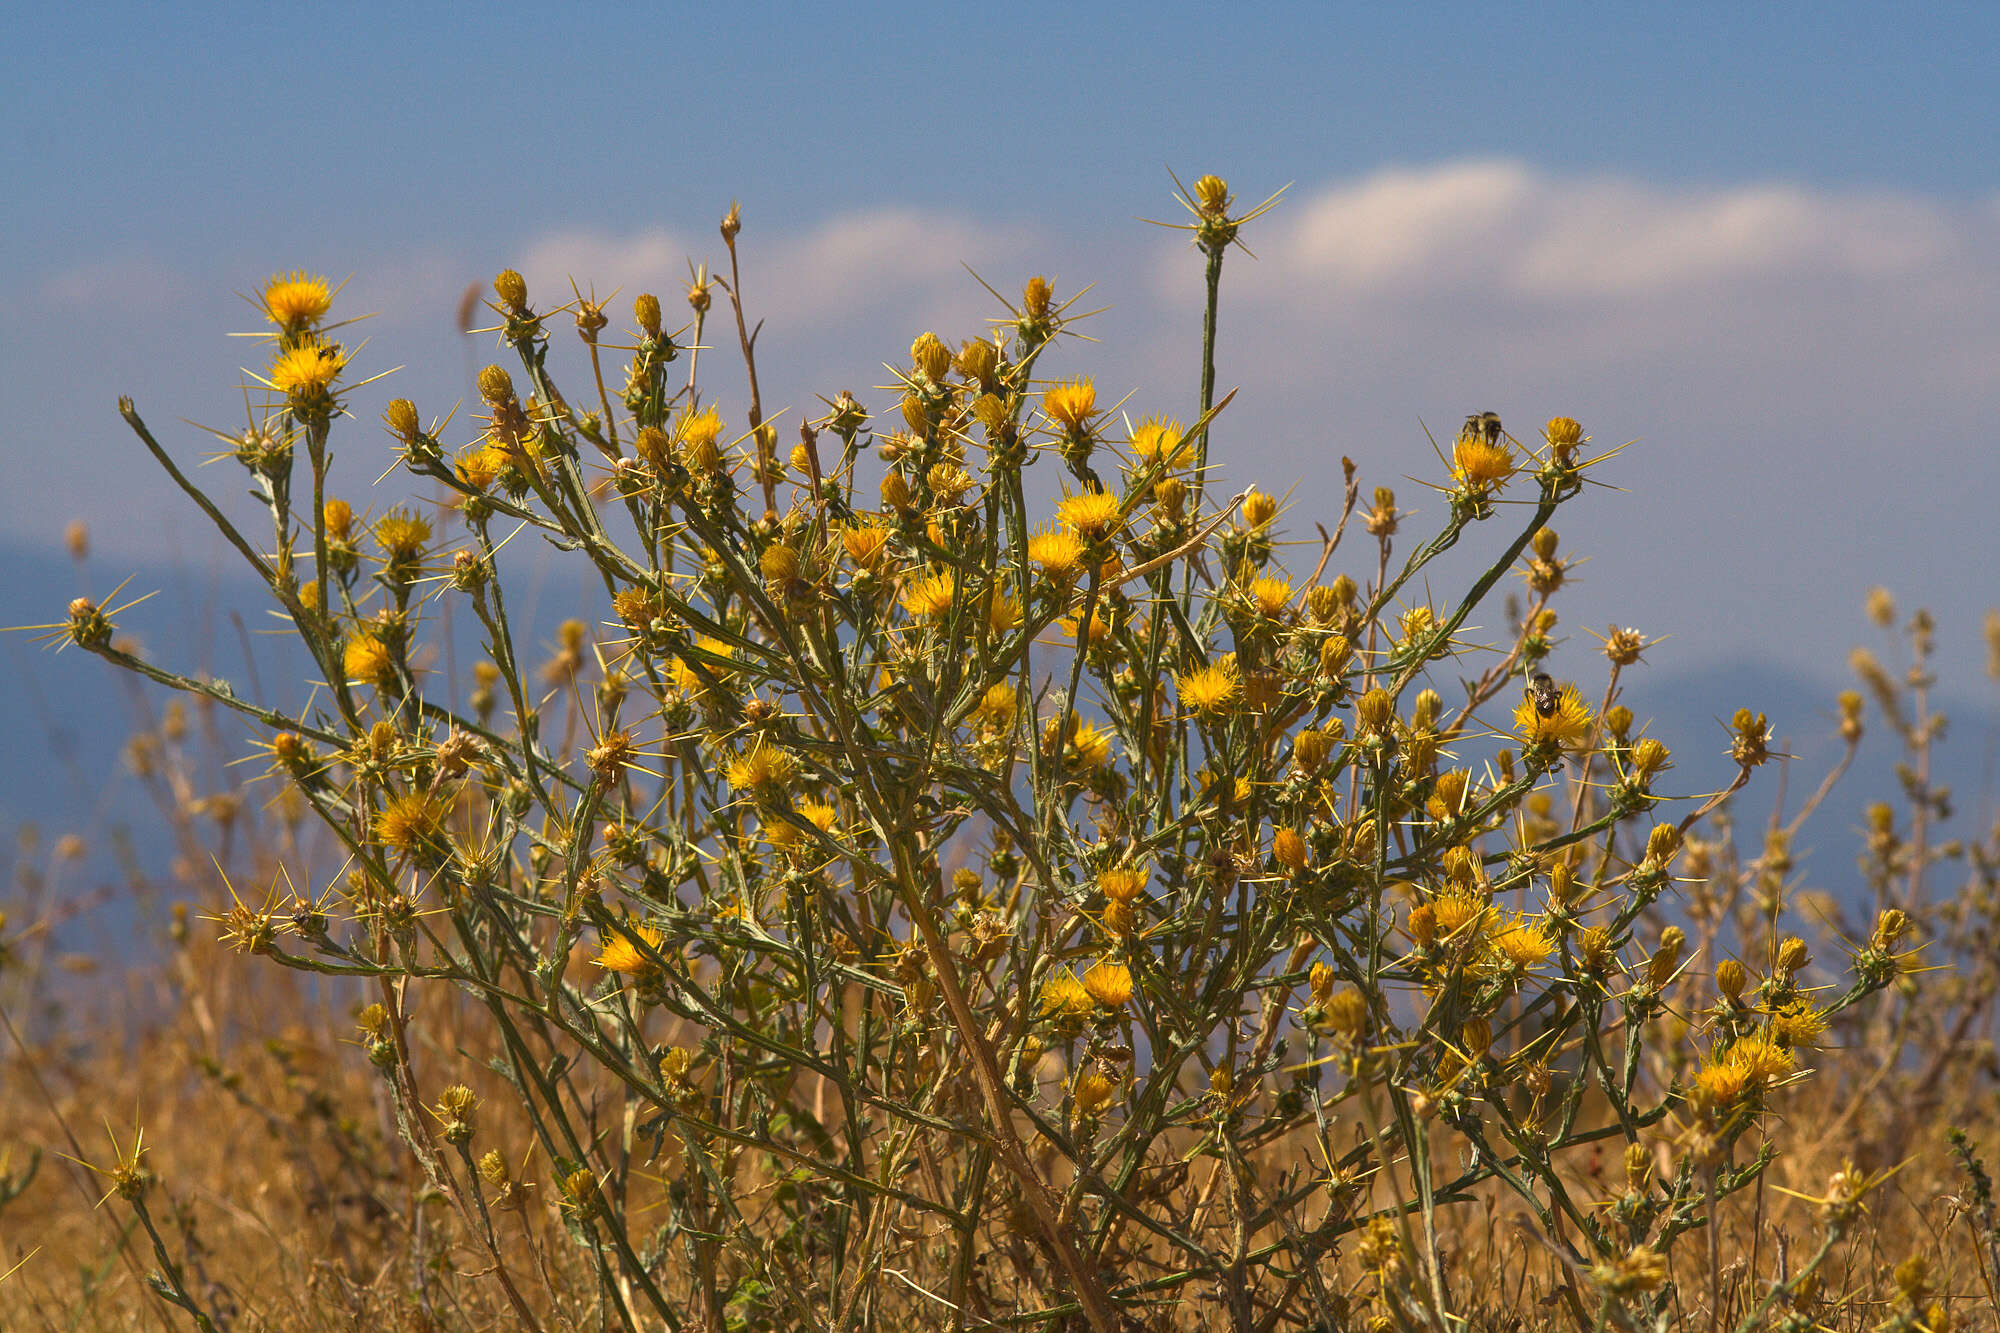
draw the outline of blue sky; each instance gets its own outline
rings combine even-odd
[[[205,567],[213,545],[118,426],[112,399],[127,391],[183,458],[206,447],[178,418],[230,425],[254,317],[236,295],[295,265],[350,280],[341,309],[377,312],[360,369],[407,368],[362,396],[339,448],[355,496],[387,463],[375,416],[393,393],[438,414],[466,395],[468,366],[493,358],[451,331],[458,292],[511,263],[543,302],[580,283],[675,293],[687,259],[716,259],[715,218],[740,198],[752,312],[766,315],[766,398],[797,410],[849,386],[866,401],[917,331],[974,337],[994,310],[960,265],[1010,291],[1038,271],[1110,308],[1058,371],[1093,374],[1105,399],[1191,417],[1199,266],[1180,238],[1134,220],[1175,216],[1168,171],[1224,174],[1246,202],[1292,183],[1225,274],[1221,381],[1244,389],[1217,437],[1230,482],[1294,490],[1296,533],[1335,511],[1341,453],[1416,506],[1439,468],[1422,435],[1490,407],[1520,433],[1557,412],[1577,416],[1601,443],[1640,439],[1562,529],[1565,548],[1589,555],[1564,628],[1618,621],[1673,637],[1655,655],[1667,667],[1762,655],[1838,678],[1870,583],[1937,608],[1947,666],[1968,690],[1983,659],[1977,618],[1993,602],[1993,421],[2000,398],[2000,94],[1990,72],[2000,6],[1148,6],[1144,24],[1073,6],[633,6],[578,12],[494,3],[474,10],[152,6],[48,9],[12,26],[0,217],[6,443],[0,454],[0,546],[49,548],[72,516],[90,522],[105,583],[165,559]],[[211,467],[202,477],[234,496],[239,480]]]

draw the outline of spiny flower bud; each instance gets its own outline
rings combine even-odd
[[[671,458],[670,440],[666,432],[657,426],[647,426],[640,430],[634,444],[635,453],[658,473],[665,471]]]
[[[1646,864],[1663,869],[1679,850],[1682,839],[1679,829],[1674,824],[1661,824],[1654,827],[1648,837],[1646,857]]]
[[[1332,749],[1332,742],[1325,732],[1317,729],[1309,728],[1300,731],[1294,739],[1294,759],[1299,768],[1306,773],[1316,772],[1324,765]]]
[[[1356,705],[1358,719],[1362,732],[1379,734],[1387,730],[1394,717],[1394,706],[1392,698],[1385,689],[1378,687],[1366,692]]]
[[[487,365],[477,376],[478,391],[487,403],[495,406],[512,400],[515,395],[511,377],[505,369],[497,365]]]
[[[1664,987],[1671,978],[1678,964],[1686,939],[1685,932],[1678,926],[1668,926],[1662,933],[1657,947],[1649,962],[1648,973],[1649,984],[1656,990]]]
[[[415,443],[420,430],[420,424],[417,410],[412,402],[404,397],[391,400],[385,411],[384,420],[391,432],[407,445]]]
[[[1880,913],[1871,935],[1871,946],[1884,953],[1891,952],[1911,928],[1910,918],[1901,909],[1889,908]]]
[[[1577,896],[1578,885],[1573,868],[1567,861],[1559,861],[1549,870],[1549,891],[1550,901],[1557,906],[1566,908],[1574,902]]]
[[[650,338],[659,338],[661,331],[661,307],[658,297],[651,293],[640,293],[634,300],[634,318],[639,328]]]
[[[1325,585],[1315,585],[1307,595],[1307,609],[1313,623],[1317,625],[1325,625],[1332,620],[1340,608],[1341,602],[1332,588]]]
[[[910,353],[913,364],[919,374],[934,383],[941,383],[950,366],[952,358],[948,349],[935,333],[927,331],[916,338],[912,344]]]
[[[982,340],[965,342],[956,360],[956,367],[966,378],[984,385],[992,381],[998,365],[998,351],[992,343]]]
[[[1352,655],[1352,645],[1346,637],[1336,634],[1322,641],[1319,658],[1319,671],[1323,677],[1330,680],[1338,678],[1344,670]]]
[[[1308,848],[1300,834],[1287,826],[1278,830],[1273,839],[1273,859],[1286,870],[1297,872],[1305,868],[1308,861]]]
[[[760,568],[767,582],[776,585],[788,584],[797,577],[801,563],[799,553],[787,545],[775,543],[764,551],[760,558]]]
[[[1715,971],[1715,980],[1719,993],[1732,1004],[1740,1004],[1743,990],[1747,982],[1747,969],[1738,959],[1726,958],[1718,964]]]
[[[1544,434],[1550,446],[1554,460],[1561,465],[1568,465],[1576,451],[1585,440],[1580,424],[1572,418],[1559,416],[1550,420],[1544,428]]]
[[[1197,205],[1204,214],[1211,217],[1224,216],[1231,201],[1228,187],[1223,179],[1212,174],[1205,174],[1195,181],[1193,189]]]
[[[1266,526],[1276,517],[1278,510],[1277,502],[1274,498],[1260,491],[1252,490],[1245,499],[1242,510],[1246,523],[1253,529],[1260,529]]]
[[[742,222],[739,202],[733,200],[729,209],[720,222],[719,231],[725,243],[732,243],[741,230]]]
[[[495,276],[493,283],[495,293],[509,313],[517,316],[527,314],[527,289],[522,275],[515,270],[505,269]]]
[[[1794,936],[1785,939],[1780,945],[1776,959],[1776,969],[1788,977],[1793,976],[1810,962],[1808,947],[1802,939]]]
[[[1025,315],[1032,321],[1040,322],[1046,319],[1050,312],[1052,299],[1052,288],[1046,277],[1038,275],[1028,280],[1023,289],[1023,306]]]
[[[1649,780],[1657,773],[1668,765],[1669,751],[1664,744],[1654,738],[1643,738],[1633,747],[1631,765],[1634,775],[1642,782]]]
[[[907,478],[901,472],[889,471],[883,478],[880,489],[883,502],[888,507],[899,510],[907,509],[913,501],[914,493]]]

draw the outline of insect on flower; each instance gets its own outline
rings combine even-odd
[[[1482,439],[1488,444],[1497,444],[1502,434],[1502,425],[1500,417],[1492,411],[1483,411],[1468,415],[1461,430],[1461,438]]]
[[[1560,706],[1560,691],[1549,674],[1545,673],[1536,673],[1531,679],[1527,694],[1534,704],[1537,714],[1544,718],[1554,717]]]

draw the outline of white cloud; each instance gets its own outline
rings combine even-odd
[[[747,306],[752,316],[793,331],[821,329],[888,309],[912,317],[958,310],[972,293],[987,302],[962,266],[980,267],[1007,260],[1025,249],[1026,236],[939,212],[900,207],[837,215],[804,232],[765,237],[748,228],[740,241]],[[600,295],[620,286],[627,295],[646,289],[677,297],[686,288],[690,262],[726,265],[726,253],[717,237],[696,242],[662,228],[625,236],[577,229],[554,234],[531,246],[521,267],[533,290],[567,290],[569,280],[595,284]]]
[[[1297,299],[1396,297],[1448,292],[1550,303],[1611,300],[1768,279],[1890,281],[1968,261],[1995,229],[1992,209],[1955,211],[1937,201],[1887,193],[1819,191],[1777,182],[1718,188],[1668,186],[1612,177],[1564,178],[1505,159],[1386,170],[1321,190],[1285,219],[1282,207],[1252,243],[1263,259],[1249,280],[1271,295],[1291,291]]]

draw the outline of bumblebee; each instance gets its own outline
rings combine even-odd
[[[1540,717],[1547,718],[1555,716],[1560,706],[1560,691],[1551,677],[1546,673],[1537,673],[1531,679],[1527,693]]]
[[[1468,415],[1461,430],[1461,438],[1474,439],[1482,439],[1489,445],[1497,443],[1503,432],[1501,420],[1497,414],[1491,411],[1484,411]]]

